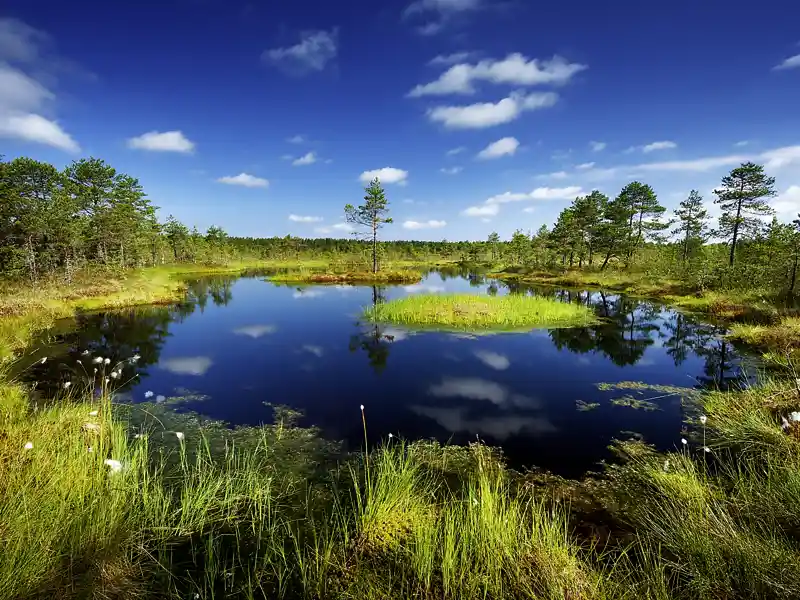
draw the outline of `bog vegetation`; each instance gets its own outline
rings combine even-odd
[[[696,191],[669,216],[650,186],[634,181],[612,199],[596,191],[575,199],[553,225],[503,241],[494,233],[484,242],[381,242],[377,232],[390,223],[385,195],[374,181],[363,206],[346,208],[346,218],[366,229],[369,239],[233,238],[217,226],[200,233],[170,217],[162,223],[137,180],[96,159],[79,160],[61,170],[30,158],[0,162],[0,264],[5,282],[0,302],[4,357],[12,346],[24,346],[36,315],[62,316],[75,309],[174,298],[181,285],[168,275],[183,271],[290,263],[333,273],[386,271],[430,261],[450,260],[493,265],[501,277],[597,285],[668,297],[675,302],[750,321],[737,326],[732,334],[770,352],[777,370],[738,390],[684,394],[684,439],[675,452],[659,453],[637,440],[614,443],[620,461],[581,481],[507,470],[499,454],[477,442],[465,448],[399,440],[386,434],[382,445],[349,456],[278,410],[273,426],[233,429],[170,409],[171,401],[128,407],[111,401],[136,355],[118,364],[87,353],[67,368],[84,375],[63,381],[59,395],[32,403],[28,391],[4,377],[0,387],[0,584],[1,598],[524,598],[556,600],[649,599],[790,599],[800,597],[800,396],[791,350],[797,347],[797,320],[779,301],[795,293],[800,235],[797,224],[769,220],[774,181],[759,164],[745,163],[725,177],[714,194],[722,216],[712,224]],[[353,418],[369,429],[369,407],[353,407]]]

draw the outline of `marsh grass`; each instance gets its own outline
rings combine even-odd
[[[800,346],[800,317],[783,317],[777,322],[766,324],[733,324],[728,337],[733,340],[739,341],[766,351],[786,353],[785,352],[795,353]]]
[[[597,319],[591,309],[581,305],[561,302],[553,299],[518,295],[497,296],[493,297],[463,294],[445,295],[414,295],[365,308],[364,314],[367,319],[378,322],[390,322],[399,324],[459,329],[497,329],[510,330],[531,327],[574,327],[594,323]]]
[[[689,287],[686,283],[638,271],[592,270],[569,270],[556,272],[542,271],[517,270],[509,268],[490,274],[499,280],[587,289],[592,288],[623,293],[632,296],[658,299],[688,311],[708,314],[716,318],[734,322],[740,321],[770,323],[777,319],[779,312],[774,305],[776,299],[771,295],[762,293],[757,290],[732,292],[705,290]]]
[[[382,270],[376,273],[365,270],[346,271],[340,272],[299,270],[270,276],[268,280],[279,283],[352,284],[366,284],[375,283],[386,284],[415,283],[421,281],[423,275],[418,270],[406,269],[396,269],[394,270]]]

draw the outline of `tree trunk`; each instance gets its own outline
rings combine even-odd
[[[683,255],[683,262],[685,263],[687,259],[688,255],[689,230],[688,223],[687,225],[686,234],[684,242]]]
[[[735,217],[731,246],[729,261],[729,266],[734,266],[735,256],[735,252],[740,222],[739,223],[741,212],[742,199],[740,199],[737,205],[737,209],[736,218]]]
[[[791,280],[789,290],[789,295],[792,296],[794,295],[794,290],[796,282],[796,277],[798,262],[798,254],[799,253],[795,252],[791,276]]]
[[[601,270],[604,270],[606,267],[611,257],[611,253],[607,253],[605,257],[604,261],[601,267]]]
[[[373,223],[372,249],[372,253],[373,265],[372,269],[373,273],[378,273],[377,250],[377,226]]]
[[[35,253],[32,240],[32,236],[28,236],[27,241],[28,261],[29,276],[34,284],[38,279],[36,259]]]

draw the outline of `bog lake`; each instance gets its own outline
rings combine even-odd
[[[37,345],[21,375],[35,384],[42,397],[52,396],[93,368],[81,357],[102,356],[126,365],[116,393],[117,402],[162,404],[234,425],[256,425],[273,420],[273,404],[301,411],[300,424],[317,426],[325,438],[342,441],[352,450],[364,446],[360,405],[364,405],[370,445],[393,435],[410,440],[432,438],[460,445],[478,439],[502,449],[511,467],[537,466],[567,476],[577,476],[609,458],[611,439],[638,436],[664,450],[680,446],[688,402],[686,395],[671,388],[727,387],[756,372],[756,360],[723,339],[725,329],[657,303],[604,292],[506,284],[467,271],[430,271],[419,284],[392,286],[301,286],[272,284],[263,274],[234,277],[212,277],[191,281],[187,300],[179,304],[82,315],[59,326]],[[602,321],[587,327],[480,335],[468,332],[445,332],[372,324],[359,318],[364,306],[407,295],[449,292],[544,295],[593,307]]]

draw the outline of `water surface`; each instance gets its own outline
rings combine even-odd
[[[117,361],[140,355],[138,362],[124,368],[120,398],[130,401],[184,399],[181,407],[234,424],[255,424],[272,421],[270,404],[290,406],[303,412],[303,423],[319,426],[324,435],[356,447],[364,443],[360,407],[364,404],[370,443],[392,434],[410,439],[431,438],[462,444],[477,438],[502,448],[512,466],[539,466],[566,475],[578,475],[610,456],[607,447],[613,438],[635,432],[660,448],[672,448],[681,438],[685,407],[681,397],[658,391],[599,390],[598,383],[632,381],[659,386],[694,387],[725,384],[739,377],[744,358],[721,337],[724,331],[658,304],[605,293],[505,285],[478,275],[450,275],[434,271],[420,284],[401,286],[278,286],[260,277],[202,279],[192,284],[188,302],[175,306],[83,315],[48,350],[55,359],[28,370],[29,376],[54,389],[83,371],[74,367],[83,352]],[[589,327],[484,335],[423,331],[364,323],[358,319],[363,306],[404,295],[464,291],[485,294],[523,293],[552,296],[566,302],[580,302],[594,308],[603,322]],[[636,399],[651,399],[656,410],[636,409],[611,402],[626,394]],[[579,410],[579,404],[600,404],[592,410]]]

